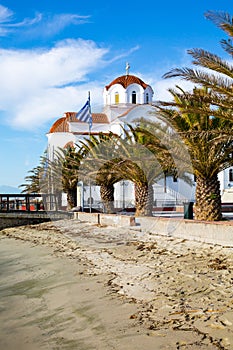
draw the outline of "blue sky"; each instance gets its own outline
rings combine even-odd
[[[39,164],[39,159],[46,148],[46,134],[53,122],[67,111],[78,111],[86,101],[88,91],[91,91],[92,110],[100,111],[102,107],[102,89],[116,77],[125,73],[125,62],[130,62],[130,73],[137,75],[153,87],[155,100],[168,98],[167,89],[177,83],[187,88],[186,84],[171,80],[163,80],[162,75],[174,67],[188,66],[191,60],[185,51],[190,48],[199,47],[224,56],[224,52],[220,48],[219,42],[225,34],[204,17],[206,10],[219,10],[228,12],[233,15],[233,2],[228,0],[153,1],[149,0],[145,2],[100,0],[79,1],[75,0],[64,1],[44,0],[36,1],[0,0],[0,133],[1,145],[0,160],[1,164],[0,185],[18,186],[23,183],[28,171]]]

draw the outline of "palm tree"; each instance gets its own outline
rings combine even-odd
[[[188,54],[192,56],[193,60],[193,64],[200,69],[196,69],[187,67],[183,68],[177,68],[173,69],[164,75],[164,78],[179,77],[185,80],[190,81],[201,86],[208,88],[209,93],[206,97],[206,104],[200,106],[189,104],[186,108],[186,112],[198,112],[203,115],[210,116],[210,115],[225,119],[232,120],[233,118],[232,108],[233,104],[233,68],[232,64],[217,55],[203,49],[196,48],[188,50]],[[210,20],[226,33],[229,38],[221,40],[220,43],[223,50],[230,56],[231,60],[233,56],[233,47],[232,43],[233,35],[233,18],[227,13],[210,11],[205,14],[206,18]],[[196,98],[196,96],[192,96],[192,98]]]
[[[114,184],[121,180],[129,180],[133,182],[135,186],[135,194],[136,216],[143,215],[152,215],[153,193],[152,185],[156,178],[163,174],[163,170],[151,151],[143,145],[137,142],[138,137],[131,127],[130,132],[124,130],[126,138],[124,139],[117,135],[112,134],[106,135],[100,134],[99,137],[93,137],[82,144],[85,150],[86,154],[83,159],[84,167],[79,171],[86,177],[92,178],[95,182],[101,186],[101,197],[108,211],[113,211],[114,191]],[[154,152],[157,146],[154,145]],[[160,144],[162,150],[163,148]]]
[[[49,191],[51,191],[55,194],[57,198],[60,198],[62,193],[63,192],[67,194],[67,200],[68,204],[67,209],[71,209],[77,205],[77,184],[79,180],[79,168],[82,156],[74,147],[69,146],[69,147],[64,149],[60,148],[57,151],[53,160],[49,161],[50,175],[50,187]]]
[[[137,160],[125,159],[122,158],[118,165],[117,163],[118,170],[124,180],[128,180],[134,183],[135,199],[135,216],[152,216],[153,202],[153,186],[154,178],[156,177],[155,172],[155,166],[156,162],[154,158],[152,163],[144,154],[143,158],[142,149],[140,153],[142,157],[141,163]],[[161,168],[159,168],[157,172],[161,173]]]
[[[77,206],[77,184],[79,180],[79,176],[78,174],[80,163],[82,157],[78,151],[76,151],[75,147],[69,147],[66,149],[60,150],[62,168],[61,166],[61,180],[62,188],[63,192],[67,193],[67,195],[68,209],[72,209],[73,207]]]
[[[28,172],[30,175],[25,176],[26,183],[20,185],[19,187],[25,188],[21,192],[23,193],[41,193],[41,178],[42,178],[46,175],[47,167],[47,152],[44,152],[44,155],[40,157],[40,164]]]
[[[21,192],[24,193],[39,193],[40,191],[39,181],[40,175],[42,169],[41,166],[37,166],[30,170],[29,173],[31,175],[28,175],[25,177],[26,183],[20,184],[22,185],[18,186],[23,188]]]
[[[196,152],[189,147],[192,157],[193,163],[200,171],[194,170],[200,175],[197,177],[196,206],[196,217],[201,219],[216,220],[221,219],[220,206],[221,205],[217,172],[223,170],[232,165],[232,145],[233,97],[233,67],[228,61],[223,59],[217,55],[202,49],[195,48],[187,51],[192,56],[194,65],[200,69],[188,68],[177,68],[172,70],[164,75],[165,78],[178,77],[192,82],[206,88],[206,92],[203,96],[203,90],[200,104],[200,93],[192,94],[185,93],[185,97],[176,96],[177,100],[169,106],[180,108],[183,116],[186,115],[192,116],[195,120],[198,115],[200,119],[196,122],[200,127],[194,134],[190,127],[190,135],[186,138],[186,144],[193,144],[198,143],[200,147]],[[205,14],[206,18],[210,20],[226,33],[229,38],[221,40],[220,44],[224,51],[232,58],[233,54],[232,37],[233,39],[233,18],[227,13],[210,11]],[[201,117],[208,124],[208,128],[203,128],[203,123],[200,125]],[[170,117],[178,123],[178,119],[173,117],[171,112]],[[179,125],[181,131],[185,131],[183,126]],[[202,145],[197,139],[202,138]],[[204,166],[200,170],[200,164]],[[224,120],[225,120],[229,121],[228,125]],[[203,210],[205,214],[201,214]]]
[[[100,186],[100,193],[105,213],[110,213],[114,212],[114,184],[119,181],[119,177],[114,170],[112,166],[111,157],[111,149],[104,146],[109,143],[114,136],[118,137],[111,132],[107,134],[99,133],[97,137],[91,134],[89,139],[85,139],[78,144],[79,153],[81,158],[79,169],[79,179],[83,181],[83,183],[89,184],[91,183]]]
[[[233,123],[232,121],[212,116],[202,112],[202,107],[206,112],[210,99],[208,89],[196,89],[191,93],[186,93],[181,89],[177,90],[169,89],[174,99],[174,102],[162,102],[158,103],[159,113],[163,118],[170,122],[173,127],[179,134],[182,139],[184,144],[189,152],[192,164],[193,172],[196,177],[196,193],[195,216],[197,220],[205,220],[212,221],[221,220],[222,216],[221,211],[221,203],[220,186],[218,178],[218,173],[227,168],[233,164],[232,151],[233,153]],[[190,166],[184,160],[183,167],[190,172]]]
[[[114,211],[114,184],[121,180],[118,175],[114,170],[112,164],[107,162],[104,166],[100,168],[96,176],[96,185],[100,185],[100,193],[101,199],[103,204],[104,212],[109,213],[113,213]]]
[[[133,128],[130,124],[126,127],[130,131],[124,130],[126,139],[121,142],[127,144],[125,155],[121,158],[126,159],[121,164],[119,170],[121,173],[123,178],[132,181],[135,186],[135,207],[136,209],[135,216],[151,216],[152,212],[154,199],[153,192],[153,184],[164,176],[164,171],[167,171],[171,165],[172,161],[169,153],[165,145],[163,145],[160,138],[161,134],[158,123],[156,131],[158,136],[154,139],[150,129],[150,132],[147,128],[149,122],[142,118],[137,121],[137,126]]]
[[[67,193],[68,210],[76,206],[77,204],[77,194],[78,172],[82,155],[73,147],[69,147],[65,149],[59,148],[54,155],[54,159],[49,159],[46,152],[43,156],[40,157],[40,165],[34,168],[30,171],[30,175],[26,176],[25,179],[28,183],[23,184],[19,187],[25,187],[22,192],[31,193],[42,193],[44,198],[44,202],[46,209],[54,208],[59,209],[61,208],[61,200],[62,192]]]
[[[43,157],[43,161],[46,166],[44,166],[40,174],[40,178],[39,183],[40,190],[44,195],[51,203],[47,203],[47,207],[56,207],[56,209],[60,209],[62,204],[61,201],[62,196],[62,192],[67,193],[67,200],[68,204],[67,209],[71,209],[77,205],[77,194],[78,172],[81,157],[74,147],[69,147],[64,149],[60,147],[54,154],[53,159],[50,159],[46,156]]]

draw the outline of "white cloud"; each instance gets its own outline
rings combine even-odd
[[[8,8],[1,5],[0,6],[0,23],[4,23],[9,21],[12,17],[13,16],[13,12]]]
[[[13,30],[17,28],[31,26],[36,24],[41,21],[42,17],[42,14],[38,13],[34,18],[26,18],[19,22],[14,21],[14,12],[9,9],[10,8],[5,7],[2,5],[0,5],[0,36],[4,36],[13,31]]]
[[[154,91],[154,95],[153,100],[171,101],[172,97],[168,90],[168,89],[173,88],[177,85],[184,89],[186,91],[190,91],[194,88],[194,84],[188,81],[183,80],[179,77],[175,78],[165,79],[164,80],[163,75],[168,72],[172,69],[178,67],[178,68],[183,67],[192,67],[190,57],[186,54],[186,50],[181,51],[181,57],[179,62],[168,62],[164,65],[156,65],[153,71],[148,74],[142,75],[139,73],[138,74],[145,82],[152,86]]]
[[[25,33],[28,37],[41,38],[45,37],[46,38],[52,37],[70,25],[80,25],[86,23],[88,23],[90,16],[83,16],[76,14],[56,14],[52,16],[45,15],[41,16],[41,21],[40,21],[35,25],[30,27]]]
[[[25,35],[32,37],[32,36],[41,37],[50,37],[60,32],[66,27],[70,25],[79,25],[88,22],[90,16],[85,16],[77,14],[56,14],[52,16],[48,15],[49,14],[36,13],[34,17],[30,18],[25,18],[19,22],[15,21],[14,12],[8,8],[0,4],[0,36],[6,36],[9,32],[13,32],[20,28],[25,30]]]
[[[52,122],[61,116],[65,111],[78,111],[86,100],[88,91],[91,91],[92,107],[93,111],[101,111],[103,106],[102,93],[105,82],[97,81],[89,81],[89,76],[100,68],[112,63],[112,58],[107,62],[104,58],[108,51],[106,48],[99,47],[92,41],[88,41],[80,39],[74,40],[69,39],[59,42],[51,49],[23,50],[0,50],[0,74],[1,78],[0,91],[0,110],[4,111],[7,116],[7,123],[16,128],[28,130],[39,128],[49,122]],[[178,79],[161,79],[163,73],[155,68],[154,72],[149,74],[143,75],[137,72],[132,73],[142,78],[145,82],[150,84],[154,90],[154,100],[170,100],[171,96],[168,91],[168,88],[175,87],[176,83],[186,90],[191,90],[192,84],[188,82]]]
[[[120,59],[127,57],[136,51],[137,51],[141,48],[139,47],[141,46],[137,45],[133,47],[128,50],[123,52],[123,53],[118,54],[109,61],[109,63],[112,63],[119,60]]]
[[[13,28],[22,27],[31,26],[38,23],[42,21],[43,15],[41,13],[37,13],[34,18],[26,18],[21,21],[22,22],[9,23],[5,26],[9,28]]]
[[[8,118],[7,122],[15,127],[25,129],[30,129],[38,127],[42,125],[46,122],[59,116],[64,112],[70,110],[78,110],[87,97],[87,90],[93,89],[96,101],[100,101],[99,91],[102,91],[102,87],[94,86],[88,82],[88,74],[100,66],[104,64],[103,57],[107,53],[107,49],[99,47],[92,41],[79,40],[68,40],[60,42],[55,46],[50,49],[30,50],[0,50],[0,74],[1,78],[0,91],[0,110],[7,112]]]
[[[160,100],[161,101],[171,101],[172,97],[173,96],[169,93],[168,89],[172,88],[174,89],[176,85],[180,86],[182,88],[186,91],[190,91],[194,88],[194,84],[188,81],[183,80],[179,78],[163,79],[160,74],[157,73],[159,72],[156,72],[152,74],[146,74],[144,75],[139,73],[135,73],[135,75],[140,77],[144,82],[148,84],[153,88],[154,92],[153,100],[156,101]]]
[[[172,96],[167,89],[172,88],[174,89],[177,84],[179,86],[186,91],[190,91],[193,89],[194,85],[194,84],[188,81],[182,80],[178,78],[173,78],[175,79],[165,79],[157,80],[154,85],[155,90],[154,93],[154,100],[166,101],[170,101],[172,100]]]
[[[93,86],[90,84],[83,84],[82,86],[76,87],[66,87],[61,89],[49,88],[36,96],[32,96],[28,102],[21,105],[19,104],[17,109],[15,112],[15,117],[12,122],[12,126],[24,129],[34,129],[34,130],[50,120],[52,122],[61,117],[65,111],[78,111],[87,100],[88,92],[90,89],[92,100],[101,105],[102,97],[101,93],[102,87],[98,86]]]
[[[53,34],[62,30],[67,26],[71,24],[76,25],[87,23],[90,16],[83,16],[75,14],[62,14],[58,15],[55,15],[51,18],[48,19],[44,25],[44,29],[51,34]]]

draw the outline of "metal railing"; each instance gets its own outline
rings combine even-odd
[[[35,193],[31,194],[25,194],[19,193],[21,194],[0,194],[0,212],[4,212],[23,211],[30,212],[50,210],[57,210],[57,202],[55,196],[50,194],[45,194],[47,195]]]

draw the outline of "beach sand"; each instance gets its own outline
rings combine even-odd
[[[101,227],[87,223],[81,223],[76,220],[62,220],[58,222],[45,223],[38,225],[5,229],[0,232],[1,270],[0,307],[0,321],[3,326],[0,331],[0,348],[32,350],[43,349],[130,349],[171,349],[233,349],[233,249],[141,232],[137,227],[127,228]]]

